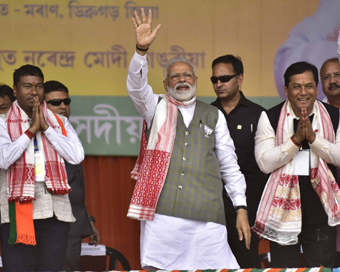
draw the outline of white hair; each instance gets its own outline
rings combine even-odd
[[[165,80],[167,80],[167,75],[168,77],[167,71],[170,65],[172,65],[174,63],[179,62],[183,62],[187,63],[192,67],[193,71],[194,77],[196,77],[195,67],[194,66],[191,62],[184,58],[180,57],[175,57],[173,58],[169,61],[168,62],[165,66],[163,71]]]

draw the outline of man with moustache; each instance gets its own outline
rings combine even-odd
[[[187,270],[202,269],[235,268],[239,267],[227,242],[222,194],[223,187],[221,177],[235,207],[239,208],[237,223],[239,239],[245,239],[248,248],[250,243],[250,232],[246,210],[240,208],[246,206],[244,177],[239,170],[233,144],[223,114],[216,108],[196,100],[195,96],[197,79],[193,65],[185,58],[176,58],[169,61],[164,68],[164,87],[169,95],[156,95],[147,81],[148,68],[146,54],[161,25],[151,28],[152,13],[149,9],[149,17],[146,21],[145,12],[141,9],[141,20],[136,12],[133,20],[136,36],[136,50],[130,64],[127,85],[128,92],[136,107],[145,120],[139,157],[131,176],[137,180],[128,212],[129,217],[141,220],[141,264],[144,269],[183,269]]]
[[[262,196],[253,230],[270,241],[271,263],[272,267],[300,267],[300,245],[302,247],[306,261],[307,267],[334,267],[336,256],[336,227],[340,222],[340,192],[336,179],[337,175],[336,169],[340,164],[340,146],[339,109],[316,100],[317,95],[318,73],[317,69],[314,65],[304,62],[297,62],[288,67],[284,75],[286,100],[282,103],[261,114],[255,139],[255,154],[256,160],[261,170],[266,173],[271,173]]]
[[[242,85],[244,77],[244,72],[242,60],[232,55],[226,55],[216,58],[212,63],[212,75],[211,79],[217,98],[211,105],[216,106],[225,116],[230,134],[235,146],[239,166],[241,171],[245,176],[247,187],[246,193],[247,201],[248,218],[251,227],[255,221],[257,208],[267,179],[266,175],[260,170],[255,160],[254,149],[255,143],[254,139],[258,121],[264,108],[252,102],[246,98],[240,89]],[[247,248],[244,242],[239,240],[236,225],[237,213],[230,199],[224,190],[223,197],[226,215],[228,238],[228,242],[241,268],[261,268],[260,261],[258,255],[259,239],[257,235],[252,235],[250,249]]]
[[[323,63],[323,64],[320,70],[320,77],[323,91],[326,96],[326,101],[331,105],[340,109],[340,66],[339,59],[337,58],[332,58],[327,60]]]
[[[100,233],[95,225],[95,218],[89,214],[85,205],[85,182],[82,164],[73,165],[65,162],[69,185],[71,186],[72,190],[69,194],[72,208],[72,212],[76,219],[76,221],[71,224],[70,227],[66,257],[63,270],[68,271],[77,271],[81,270],[81,265],[80,261],[81,253],[81,245],[82,239],[89,237],[89,245],[98,245],[100,241]],[[67,87],[63,84],[55,80],[51,80],[44,83],[45,99],[48,109],[67,118],[70,116],[70,106],[71,100],[69,97],[69,92]]]
[[[76,133],[66,118],[56,115],[46,108],[46,104],[43,100],[44,92],[43,82],[44,76],[40,68],[32,65],[25,65],[14,71],[14,82],[13,91],[17,100],[12,104],[7,116],[0,119],[0,200],[2,232],[2,237],[1,241],[3,266],[5,271],[62,271],[66,251],[68,234],[70,225],[74,220],[68,195],[69,186],[67,180],[64,159],[72,164],[79,164],[84,159],[84,150]]]

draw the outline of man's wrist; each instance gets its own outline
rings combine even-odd
[[[46,122],[45,125],[44,124],[41,128],[42,131],[46,131],[49,127],[49,126]]]
[[[25,131],[25,134],[29,137],[27,138],[32,139],[34,137],[34,133],[32,133],[29,129]]]
[[[149,47],[145,48],[143,48],[139,46],[136,44],[136,49],[143,52],[147,52],[149,49]]]
[[[35,133],[40,129],[33,128],[35,127],[31,127],[28,129],[26,130],[28,131],[34,135],[35,135]]]
[[[299,143],[299,142],[295,140],[294,136],[293,136],[290,138],[293,143],[298,147],[301,147],[301,143]]]
[[[90,222],[96,223],[96,221],[94,217],[95,216],[90,216],[89,218]]]
[[[316,139],[316,134],[314,133],[308,140],[309,143],[312,144],[313,144]]]
[[[138,46],[137,45],[136,43],[136,50],[137,54],[139,54],[141,56],[145,56],[146,55],[149,48],[150,47],[146,48],[142,48]]]
[[[237,211],[241,209],[248,211],[247,210],[247,206],[243,205],[239,205],[241,206],[236,206],[235,209]]]

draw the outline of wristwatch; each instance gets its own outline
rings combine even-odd
[[[96,221],[94,217],[95,216],[90,216],[89,219],[91,222],[96,223]]]

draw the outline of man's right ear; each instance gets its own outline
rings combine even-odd
[[[288,89],[285,84],[284,87],[286,97],[288,97]]]
[[[163,85],[166,91],[168,92],[167,89],[167,81],[165,80],[163,80]]]
[[[13,93],[16,98],[17,95],[17,89],[15,85],[13,87]]]

